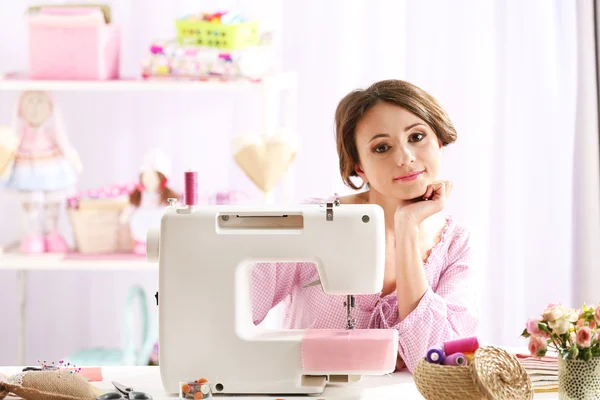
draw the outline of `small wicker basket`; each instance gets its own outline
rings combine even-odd
[[[424,398],[430,400],[525,400],[533,399],[534,394],[530,378],[526,371],[517,358],[504,350],[493,346],[484,346],[477,350],[471,363],[467,366],[449,366],[430,363],[424,359],[420,361],[413,372],[415,383],[419,391]]]
[[[127,204],[122,201],[116,200],[106,200],[95,202],[90,200],[90,205],[83,206],[77,209],[69,209],[68,213],[73,229],[77,251],[83,254],[97,254],[131,252],[133,248],[133,240],[129,226],[129,224],[121,224],[119,221],[119,216]]]

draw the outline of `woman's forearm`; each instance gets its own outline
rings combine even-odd
[[[408,218],[399,216],[396,222],[396,288],[398,303],[398,309],[400,321],[404,320],[417,306],[425,293],[428,286],[423,268],[423,264],[419,241],[419,233],[418,224]]]

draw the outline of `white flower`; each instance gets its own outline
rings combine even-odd
[[[561,335],[566,333],[569,332],[570,328],[572,324],[569,319],[567,314],[564,317],[553,321],[548,322],[548,326],[550,327],[555,334]]]

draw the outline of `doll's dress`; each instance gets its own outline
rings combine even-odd
[[[147,233],[149,229],[159,228],[164,208],[164,204],[161,204],[160,193],[156,192],[142,191],[140,206],[134,210],[130,220],[130,226],[132,237],[134,240],[134,252],[140,254],[145,254],[146,249],[145,248]]]
[[[57,141],[55,131],[47,126],[34,128],[23,124],[18,131],[20,142],[16,152],[11,174],[5,182],[0,181],[0,187],[20,191],[30,200],[22,200],[28,202],[38,199],[43,203],[60,203],[69,190],[73,188],[77,182],[78,176],[74,166],[64,154]],[[63,251],[67,249],[67,245],[60,233],[54,229],[42,236],[42,232],[29,232],[23,239],[21,243],[21,250],[27,253],[38,252],[43,248],[52,251]]]
[[[33,128],[23,124],[20,131],[20,141],[10,178],[6,181],[5,186],[10,189],[25,191],[55,191],[69,189],[77,183],[77,173],[72,163],[64,155],[57,143],[54,131],[48,127]]]

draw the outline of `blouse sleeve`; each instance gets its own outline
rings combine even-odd
[[[252,266],[252,300],[253,320],[255,325],[260,324],[272,308],[276,306],[290,295],[295,287],[300,284],[300,271],[309,263],[301,262],[282,262],[278,263],[258,263]],[[301,204],[317,204],[327,200],[337,198],[337,195],[326,199],[314,197],[308,198],[302,201]]]
[[[479,323],[474,301],[473,290],[476,284],[473,280],[472,255],[469,231],[464,230],[453,238],[452,242],[449,246],[447,257],[447,265],[442,271],[438,284],[435,289],[428,288],[417,306],[404,320],[400,321],[397,309],[397,299],[394,295],[389,298],[396,300],[376,308],[374,312],[379,314],[375,321],[380,320],[380,328],[390,328],[397,329],[399,334],[399,354],[411,372],[431,347],[439,347],[446,341],[476,335]]]
[[[253,320],[255,325],[260,324],[264,319],[272,308],[276,306],[290,294],[292,290],[299,282],[298,263],[290,262],[283,262],[279,263],[258,263],[252,266],[252,291],[251,289],[252,302]]]

